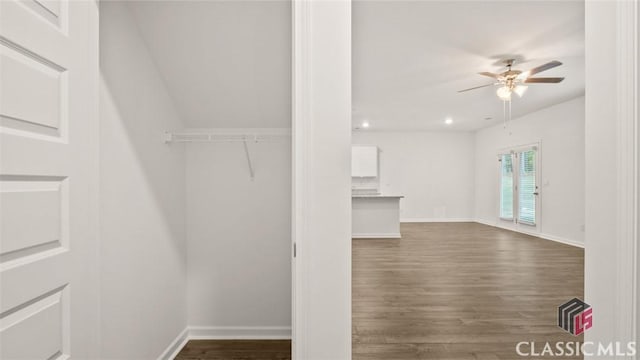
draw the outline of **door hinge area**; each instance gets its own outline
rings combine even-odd
[[[297,254],[297,247],[295,241],[293,244],[293,257],[295,258]]]

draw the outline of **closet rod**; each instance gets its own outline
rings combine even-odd
[[[176,133],[166,132],[164,136],[164,143],[181,142],[271,142],[280,141],[290,137],[290,133],[283,132],[263,133],[223,133],[213,132],[209,133],[205,132],[182,132]]]

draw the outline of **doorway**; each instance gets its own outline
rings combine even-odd
[[[500,176],[500,220],[505,222],[505,226],[513,226],[521,232],[530,233],[538,233],[540,228],[539,223],[540,215],[540,173],[539,144],[504,150],[498,157]]]

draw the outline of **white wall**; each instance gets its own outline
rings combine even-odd
[[[499,151],[509,147],[540,142],[540,216],[540,233],[579,244],[584,243],[584,236],[585,172],[584,154],[585,144],[585,108],[584,96],[535,112],[509,122],[506,129],[501,124],[478,131],[476,135],[475,152],[476,173],[475,184],[476,191],[475,214],[478,220],[491,224],[498,224],[499,178],[497,155]]]
[[[377,145],[380,149],[379,185],[381,193],[405,195],[401,202],[401,221],[441,221],[464,220],[471,221],[474,217],[473,211],[474,197],[474,174],[475,170],[473,156],[475,137],[474,132],[377,132],[355,131],[352,140],[353,144]]]
[[[101,70],[100,115],[100,149],[101,273],[102,359],[156,359],[186,325],[186,248],[184,224],[185,212],[184,205],[185,195],[184,153],[180,146],[167,146],[161,141],[163,131],[182,128],[182,123],[146,50],[126,5],[122,2],[100,2],[100,66]]]
[[[188,253],[188,317],[190,326],[221,327],[230,326],[247,328],[250,333],[252,327],[291,327],[291,144],[288,139],[280,142],[268,143],[248,143],[256,178],[251,181],[247,161],[242,143],[193,143],[187,145],[187,211]]]

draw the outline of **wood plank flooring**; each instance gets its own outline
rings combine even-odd
[[[181,351],[175,359],[178,360],[261,360],[287,360],[291,359],[291,342],[288,340],[191,340],[187,344]]]
[[[560,341],[582,341],[582,337],[574,337],[556,326],[557,306],[575,297],[583,299],[583,250],[578,248],[475,223],[402,223],[403,240],[353,240],[353,360],[386,359],[442,359],[518,359],[514,346],[521,341],[551,342]]]
[[[560,341],[582,341],[582,337],[575,337],[556,327],[557,306],[574,297],[583,298],[583,250],[562,244],[475,223],[415,223],[402,225],[403,239],[353,240],[353,360],[394,360],[417,359],[452,360],[482,359],[494,360],[522,358],[515,353],[515,344],[521,341],[551,342]],[[210,359],[245,360],[290,359],[290,341],[222,341],[196,340],[188,343],[176,359],[183,360]],[[565,359],[578,359],[582,357],[561,357]]]

